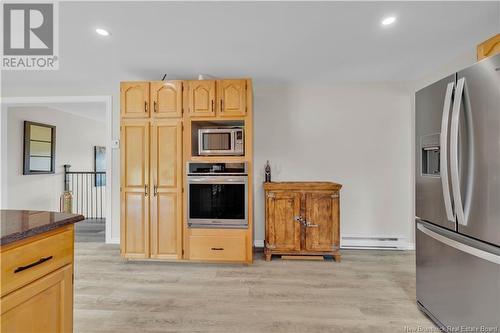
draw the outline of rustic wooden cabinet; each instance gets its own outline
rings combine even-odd
[[[500,53],[500,34],[498,34],[478,45],[477,50],[477,60],[481,60],[487,57],[493,56],[494,55]]]
[[[265,252],[266,260],[270,261],[272,254],[287,255],[332,255],[336,261],[340,261],[339,214],[340,184],[325,182],[279,182],[275,183],[264,183],[265,195],[266,232],[265,243]]]

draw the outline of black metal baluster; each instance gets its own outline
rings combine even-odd
[[[103,181],[102,174],[98,175],[100,176],[100,186],[101,184],[100,191],[100,219],[102,219],[102,212],[103,200],[102,195]]]
[[[77,173],[76,178],[77,183],[76,194],[76,201],[77,211],[76,211],[79,215],[79,197],[80,199],[79,192],[79,178]]]

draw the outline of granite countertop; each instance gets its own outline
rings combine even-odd
[[[0,210],[0,245],[4,245],[46,232],[66,225],[75,223],[84,220],[84,216],[80,215],[56,212],[41,211],[19,210]]]

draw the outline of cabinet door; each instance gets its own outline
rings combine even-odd
[[[331,192],[326,192],[322,193],[306,193],[306,233],[305,242],[307,251],[331,251],[335,249],[334,247],[338,242],[338,226],[339,220],[338,199],[338,195]]]
[[[151,82],[150,95],[151,95],[152,115],[155,118],[178,118],[182,117],[182,91],[183,81],[159,81],[157,82]]]
[[[266,245],[269,249],[277,251],[300,251],[300,224],[296,219],[300,214],[300,193],[292,192],[268,192],[266,200],[266,212],[267,222]]]
[[[201,80],[197,81],[189,81],[189,111],[191,116],[215,116],[215,89],[216,85],[214,80]]]
[[[182,122],[179,120],[157,120],[152,125],[152,149],[151,182],[153,189],[151,200],[151,257],[165,259],[180,259],[182,256]]]
[[[120,91],[121,97],[120,96],[121,118],[149,118],[150,113],[149,106],[149,82],[122,82]]]
[[[1,298],[1,332],[10,333],[47,333],[72,332],[73,316],[73,266],[70,264],[43,277]]]
[[[145,258],[149,257],[149,159],[149,121],[130,121],[122,122],[121,129],[121,238],[121,251],[124,256],[132,258]]]
[[[220,116],[229,116],[227,117],[236,116],[244,116],[246,113],[246,80],[221,80],[217,82],[218,106],[218,111]]]

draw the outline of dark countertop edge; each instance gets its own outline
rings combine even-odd
[[[30,237],[45,233],[67,225],[76,223],[85,219],[83,215],[77,215],[60,221],[39,226],[28,230],[23,232],[19,232],[7,235],[1,238],[0,239],[0,246],[8,245],[14,242],[26,239]]]

